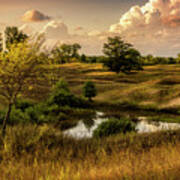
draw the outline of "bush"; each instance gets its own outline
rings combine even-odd
[[[59,106],[60,107],[64,106],[68,106],[74,108],[84,107],[85,105],[84,101],[81,99],[72,94],[68,88],[68,87],[67,83],[63,80],[60,80],[56,85],[52,92],[48,101],[48,104],[51,105],[55,104]]]
[[[135,124],[128,119],[117,119],[114,118],[110,119],[108,121],[104,122],[98,126],[98,127],[94,132],[94,137],[103,137],[112,135],[120,133],[124,133],[124,134],[128,132],[135,131]]]
[[[33,107],[34,105],[34,103],[28,100],[24,99],[17,99],[15,104],[15,108],[17,109],[21,109],[24,113],[26,109],[30,107]]]
[[[88,97],[89,101],[92,101],[92,98],[96,96],[97,95],[97,91],[94,83],[90,81],[88,81],[84,84],[83,89],[83,94],[87,99]]]

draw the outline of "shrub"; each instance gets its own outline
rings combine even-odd
[[[83,89],[83,94],[87,99],[88,97],[89,101],[92,101],[92,98],[96,96],[97,95],[97,91],[94,83],[90,81],[88,81],[84,84]]]
[[[48,101],[48,104],[51,105],[55,104],[59,106],[60,107],[64,106],[68,106],[74,108],[80,107],[84,107],[85,105],[84,101],[81,99],[72,94],[68,88],[68,87],[67,83],[63,80],[60,80],[56,85],[52,92]]]
[[[34,105],[34,103],[28,100],[24,99],[17,99],[15,104],[15,108],[17,109],[21,109],[24,113],[26,109],[30,107],[33,107]]]
[[[124,134],[128,132],[135,131],[135,124],[128,119],[117,119],[114,118],[110,119],[108,121],[104,122],[98,126],[98,127],[94,132],[94,137],[101,137],[108,136],[120,133],[124,133]]]

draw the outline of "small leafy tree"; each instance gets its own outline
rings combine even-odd
[[[106,61],[102,62],[105,64],[103,65],[109,68],[109,70],[110,70],[117,73],[122,72],[126,73],[131,71],[132,70],[142,70],[141,62],[141,56],[139,52],[136,49],[132,48],[132,45],[123,41],[120,36],[115,36],[117,37],[110,37],[108,38],[108,42],[104,44],[104,46],[103,51],[107,58]]]
[[[12,44],[17,43],[23,42],[28,39],[28,36],[21,31],[18,31],[20,30],[16,27],[7,27],[5,30],[6,46],[7,49],[9,49]]]
[[[88,81],[84,84],[83,89],[83,94],[87,99],[88,97],[89,101],[92,101],[92,98],[96,96],[97,95],[97,91],[94,83],[90,81]]]
[[[18,96],[22,95],[26,92],[33,88],[42,78],[46,78],[46,77],[43,64],[45,60],[41,58],[40,53],[40,48],[42,44],[42,42],[39,38],[36,42],[32,43],[31,44],[25,41],[17,44],[16,43],[12,44],[9,47],[8,51],[0,53],[0,94],[5,100],[7,104],[7,112],[3,122],[2,130],[2,134],[5,135],[6,127],[9,120],[12,108],[12,107],[15,103]]]
[[[83,61],[83,63],[86,62],[87,58],[85,54],[82,54],[80,59],[82,63]]]

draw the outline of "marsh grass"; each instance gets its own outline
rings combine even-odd
[[[76,140],[63,137],[61,131],[49,126],[29,126],[17,126],[12,128],[8,128],[7,136],[4,141],[4,147],[3,149],[1,140],[0,159],[0,179],[3,180],[10,179],[17,180],[21,179],[34,180],[38,179],[49,180],[54,180],[58,179],[67,180],[71,179],[73,180],[80,179],[84,180],[92,179],[96,180],[107,179],[156,179],[175,179],[179,177],[180,159],[180,131],[171,131],[151,134],[137,135],[133,133],[125,136],[121,134],[107,138],[97,139],[92,139]]]

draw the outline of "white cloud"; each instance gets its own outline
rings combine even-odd
[[[180,50],[180,0],[148,0],[150,1],[143,6],[135,6],[131,7],[129,11],[122,15],[118,23],[114,24],[110,26],[109,30],[103,32],[96,29],[94,31],[88,32],[79,33],[82,29],[77,23],[77,28],[74,30],[75,34],[70,34],[68,26],[64,22],[57,20],[53,20],[44,25],[41,29],[40,33],[44,33],[45,36],[49,45],[56,44],[58,41],[62,43],[79,43],[83,46],[82,51],[88,54],[102,54],[102,49],[103,43],[106,41],[108,36],[119,35],[127,41],[131,43],[144,54],[167,55],[176,55]],[[32,31],[26,24],[22,29],[28,32]]]
[[[47,39],[61,39],[63,40],[68,38],[69,36],[69,34],[67,24],[66,26],[63,22],[54,20],[49,22],[43,27],[43,28],[41,32],[42,33],[44,33]]]
[[[104,39],[102,41],[102,37],[103,33],[99,32],[94,34],[94,32],[89,33],[78,34],[78,32],[74,34],[71,34],[69,31],[68,27],[64,22],[57,20],[52,20],[43,26],[42,29],[43,30],[38,31],[45,36],[46,40],[46,46],[50,48],[54,47],[55,44],[60,43],[66,43],[70,44],[75,43],[79,43],[82,47],[82,52],[85,53],[93,55],[97,54],[101,54],[102,48],[103,43]],[[27,30],[31,29],[26,25],[24,25],[24,29]]]
[[[30,10],[26,12],[22,17],[22,21],[25,22],[39,22],[49,20],[52,18],[44,14],[37,10]]]
[[[132,43],[144,53],[153,53],[161,55],[177,55],[174,53],[178,53],[179,49],[175,47],[180,47],[180,40],[179,42],[180,32],[179,34],[180,26],[180,0],[151,0],[143,6],[134,6],[127,12],[121,16],[119,23],[115,24],[110,27],[109,32],[113,32],[118,33],[122,36],[128,41]]]

